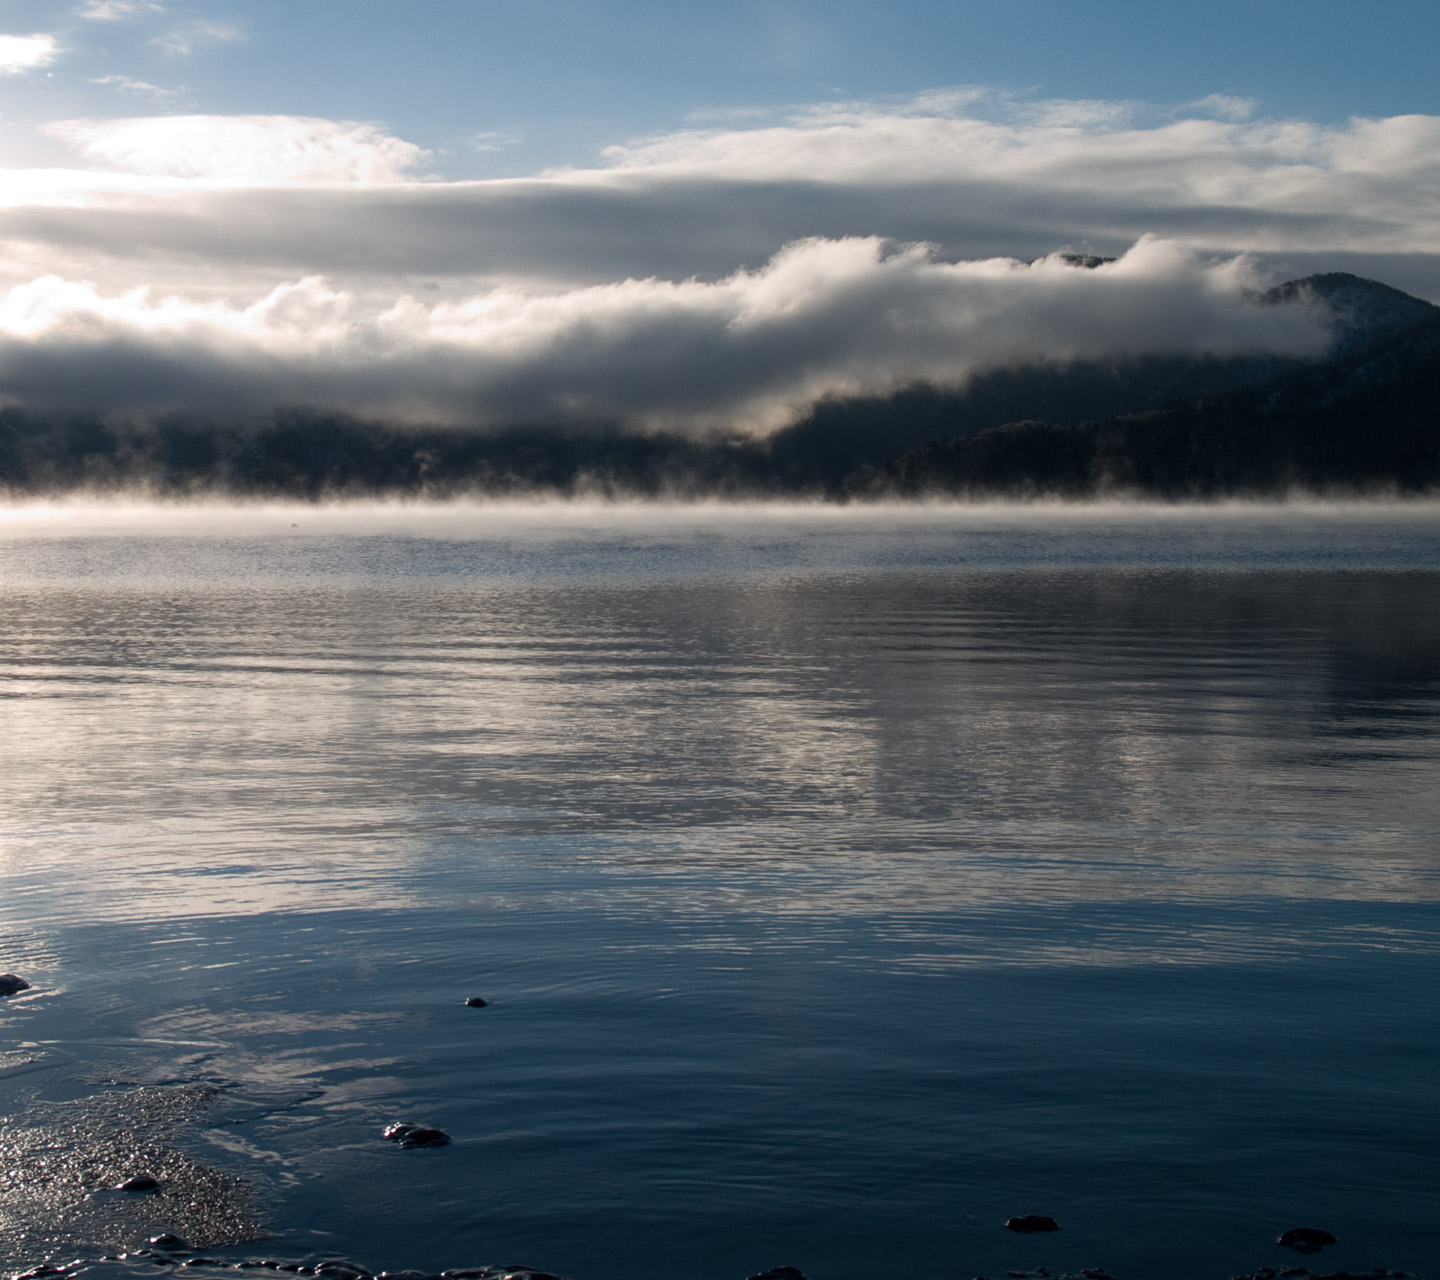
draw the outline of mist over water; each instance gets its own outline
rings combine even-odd
[[[186,1081],[218,1090],[165,1131],[173,1148],[247,1188],[205,1249],[212,1256],[349,1256],[375,1269],[524,1261],[579,1280],[734,1279],[787,1262],[816,1280],[1106,1266],[1115,1276],[1203,1280],[1298,1261],[1272,1243],[1282,1228],[1313,1223],[1341,1237],[1313,1269],[1433,1268],[1440,871],[1440,520],[1433,507],[1064,509],[608,508],[36,508],[0,520],[0,962],[35,988],[0,1005],[0,1110],[11,1124],[0,1236],[5,1266],[132,1245],[186,1209],[174,1198],[120,1211],[42,1180],[34,1151]],[[400,1151],[378,1137],[397,1118],[441,1125],[455,1141],[443,1151]],[[1061,1232],[1018,1238],[1001,1224],[1026,1211],[1053,1214]]]

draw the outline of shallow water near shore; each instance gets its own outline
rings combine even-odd
[[[0,523],[0,960],[34,986],[0,1003],[0,1264],[8,1269],[133,1247],[160,1228],[180,1231],[215,1258],[349,1257],[375,1270],[523,1262],[577,1280],[733,1280],[786,1263],[815,1280],[1105,1267],[1118,1280],[1210,1280],[1271,1265],[1440,1272],[1440,982],[1440,511],[1376,508],[1182,511],[467,510],[33,511]],[[451,1146],[404,1151],[379,1136],[394,1119],[439,1125]],[[1327,1227],[1341,1242],[1306,1260],[1273,1244],[1292,1225]],[[104,1190],[139,1163],[167,1184],[148,1198]],[[1033,1211],[1059,1219],[1058,1233],[1017,1237],[1004,1219]]]

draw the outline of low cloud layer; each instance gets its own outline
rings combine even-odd
[[[1146,237],[1115,263],[1089,270],[1052,257],[1028,265],[1009,259],[948,263],[923,246],[893,247],[876,238],[797,241],[760,269],[740,271],[718,281],[640,279],[553,293],[503,287],[462,301],[425,304],[410,294],[379,310],[315,277],[286,284],[247,306],[191,302],[141,291],[108,297],[91,286],[50,276],[13,289],[0,305],[0,379],[9,400],[38,410],[125,414],[181,411],[228,418],[296,404],[392,421],[477,425],[616,423],[634,427],[761,434],[783,426],[824,396],[886,392],[920,380],[956,387],[977,371],[1015,363],[1146,353],[1319,353],[1329,337],[1325,314],[1305,305],[1260,306],[1244,261],[1208,266],[1180,245]]]
[[[67,144],[85,168],[7,171],[0,191],[0,284],[17,284],[51,272],[121,291],[142,283],[194,291],[218,287],[256,292],[317,272],[348,291],[390,293],[428,281],[462,295],[499,282],[563,289],[644,277],[722,279],[740,268],[756,269],[796,239],[866,237],[933,244],[942,258],[1035,257],[1068,246],[1115,254],[1150,233],[1214,254],[1253,253],[1284,264],[1335,254],[1399,287],[1440,297],[1440,116],[1407,116],[1337,125],[1242,119],[1249,105],[1224,99],[1142,122],[1133,103],[1011,103],[999,119],[978,117],[981,91],[953,91],[899,104],[827,104],[767,126],[685,131],[611,148],[601,166],[486,182],[421,180],[432,156],[373,124],[283,116],[174,116],[54,122],[46,131]]]

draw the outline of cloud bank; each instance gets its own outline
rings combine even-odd
[[[477,425],[614,423],[643,428],[759,435],[783,426],[823,397],[890,391],[920,381],[958,387],[977,371],[1007,364],[1103,357],[1117,353],[1316,354],[1327,342],[1326,316],[1304,305],[1259,306],[1243,261],[1208,267],[1181,246],[1147,237],[1117,262],[1087,270],[1054,256],[1028,265],[1008,258],[947,264],[925,246],[891,247],[877,238],[797,241],[764,265],[714,282],[638,279],[550,294],[503,287],[463,301],[426,304],[409,295],[377,312],[316,276],[284,285],[244,308],[134,292],[105,297],[92,286],[49,277],[15,288],[0,303],[0,383],[13,401],[37,409],[118,414],[187,411],[222,417],[302,404],[388,421]]]
[[[599,165],[513,179],[455,182],[422,173],[437,157],[375,124],[278,115],[183,115],[56,121],[45,128],[77,157],[73,167],[4,172],[0,202],[0,398],[51,411],[252,413],[294,404],[401,422],[615,424],[700,431],[771,431],[826,396],[881,394],[921,380],[956,387],[979,370],[1020,363],[1147,354],[1317,354],[1326,341],[1325,318],[1303,306],[1259,307],[1250,299],[1256,265],[1357,270],[1440,297],[1440,117],[1408,116],[1331,125],[1253,118],[1254,103],[1218,97],[1165,113],[1124,102],[1018,102],[964,87],[900,102],[815,104],[763,125],[750,116],[614,146]],[[1124,256],[1111,266],[1082,271],[1051,255],[1065,247]],[[91,16],[119,19],[137,6],[105,3]]]
[[[1372,258],[1381,279],[1440,297],[1440,117],[1407,116],[1338,125],[1238,119],[1247,103],[1196,104],[1211,114],[1136,125],[1132,104],[1048,103],[1014,106],[1001,121],[973,116],[976,93],[954,91],[900,104],[828,104],[768,126],[689,130],[611,148],[601,166],[489,181],[415,180],[426,153],[375,125],[282,116],[179,116],[55,122],[47,131],[71,146],[86,168],[8,171],[0,191],[0,284],[53,272],[119,290],[147,283],[164,287],[265,289],[316,272],[356,292],[429,280],[464,291],[515,280],[561,289],[638,277],[719,279],[742,267],[756,268],[797,239],[867,237],[934,244],[943,258],[1035,257],[1069,245],[1115,254],[1151,233],[1215,254],[1253,253],[1288,262],[1325,254]]]

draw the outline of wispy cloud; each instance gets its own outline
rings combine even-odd
[[[1206,96],[1177,110],[1176,115],[1190,115],[1197,114],[1235,122],[1249,120],[1257,111],[1259,104],[1256,99],[1218,93]]]
[[[372,124],[287,116],[225,116],[193,115],[100,120],[81,119],[52,123],[43,131],[69,144],[89,161],[124,172],[165,177],[223,181],[238,185],[393,182],[405,176],[426,154],[421,148],[387,134]],[[155,89],[140,82],[125,82],[121,88]]]
[[[124,93],[153,98],[157,101],[170,101],[182,95],[184,90],[156,85],[149,82],[120,75],[108,75],[91,78],[89,82],[101,86],[113,88]]]
[[[243,41],[246,37],[244,31],[232,24],[213,21],[197,21],[174,27],[152,38],[148,43],[167,56],[174,58],[185,58],[205,49],[221,45]]]
[[[45,67],[53,61],[58,52],[58,44],[55,37],[49,34],[13,35],[0,35],[0,74],[9,75]]]
[[[521,140],[517,135],[493,131],[485,131],[471,135],[468,140],[470,148],[477,152],[493,152],[507,149],[518,144]]]
[[[75,11],[81,18],[99,21],[121,21],[152,14],[164,12],[164,5],[157,0],[88,0]]]

